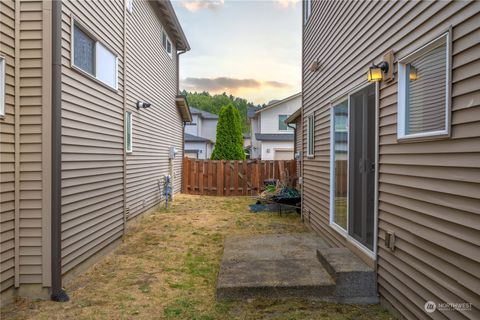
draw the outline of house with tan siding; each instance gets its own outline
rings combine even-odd
[[[315,230],[333,247],[347,247],[375,269],[379,296],[382,303],[405,319],[480,319],[480,1],[303,1],[303,94],[302,136],[303,218],[310,227]],[[427,308],[429,300],[436,309]]]
[[[16,297],[66,299],[62,284],[84,270],[119,243],[130,221],[152,208],[162,200],[165,175],[171,175],[174,192],[180,192],[184,123],[192,121],[185,98],[178,94],[178,76],[179,56],[190,48],[170,1],[41,1],[0,1],[0,45],[1,217],[0,288],[2,305]]]

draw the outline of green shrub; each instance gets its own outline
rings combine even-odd
[[[243,146],[243,139],[240,115],[237,109],[231,103],[226,106],[223,106],[219,113],[219,118],[217,126],[216,139],[215,147],[211,156],[211,160],[245,160],[245,154]]]

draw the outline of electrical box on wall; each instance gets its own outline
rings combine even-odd
[[[174,147],[170,147],[169,152],[169,159],[175,159],[177,154],[177,149]]]

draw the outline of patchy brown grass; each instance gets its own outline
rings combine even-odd
[[[66,303],[57,303],[49,301],[32,301],[20,300],[2,310],[2,319],[196,319],[200,320],[223,319],[392,319],[390,315],[378,306],[344,305],[298,300],[273,300],[255,299],[245,302],[216,303],[215,298],[215,284],[223,249],[223,238],[229,234],[250,234],[300,232],[306,231],[297,214],[282,215],[265,213],[255,214],[249,212],[247,205],[253,202],[251,198],[227,198],[178,195],[171,209],[161,209],[143,218],[130,229],[122,245],[88,271],[69,283],[66,289],[72,300]]]

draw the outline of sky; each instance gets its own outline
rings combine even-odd
[[[172,2],[180,22],[190,44],[192,50],[180,56],[180,89],[195,92],[208,91],[212,93],[226,93],[245,98],[249,101],[260,104],[266,103],[271,100],[284,98],[301,91],[301,2],[297,0],[264,0],[260,1],[242,0],[174,0]]]

